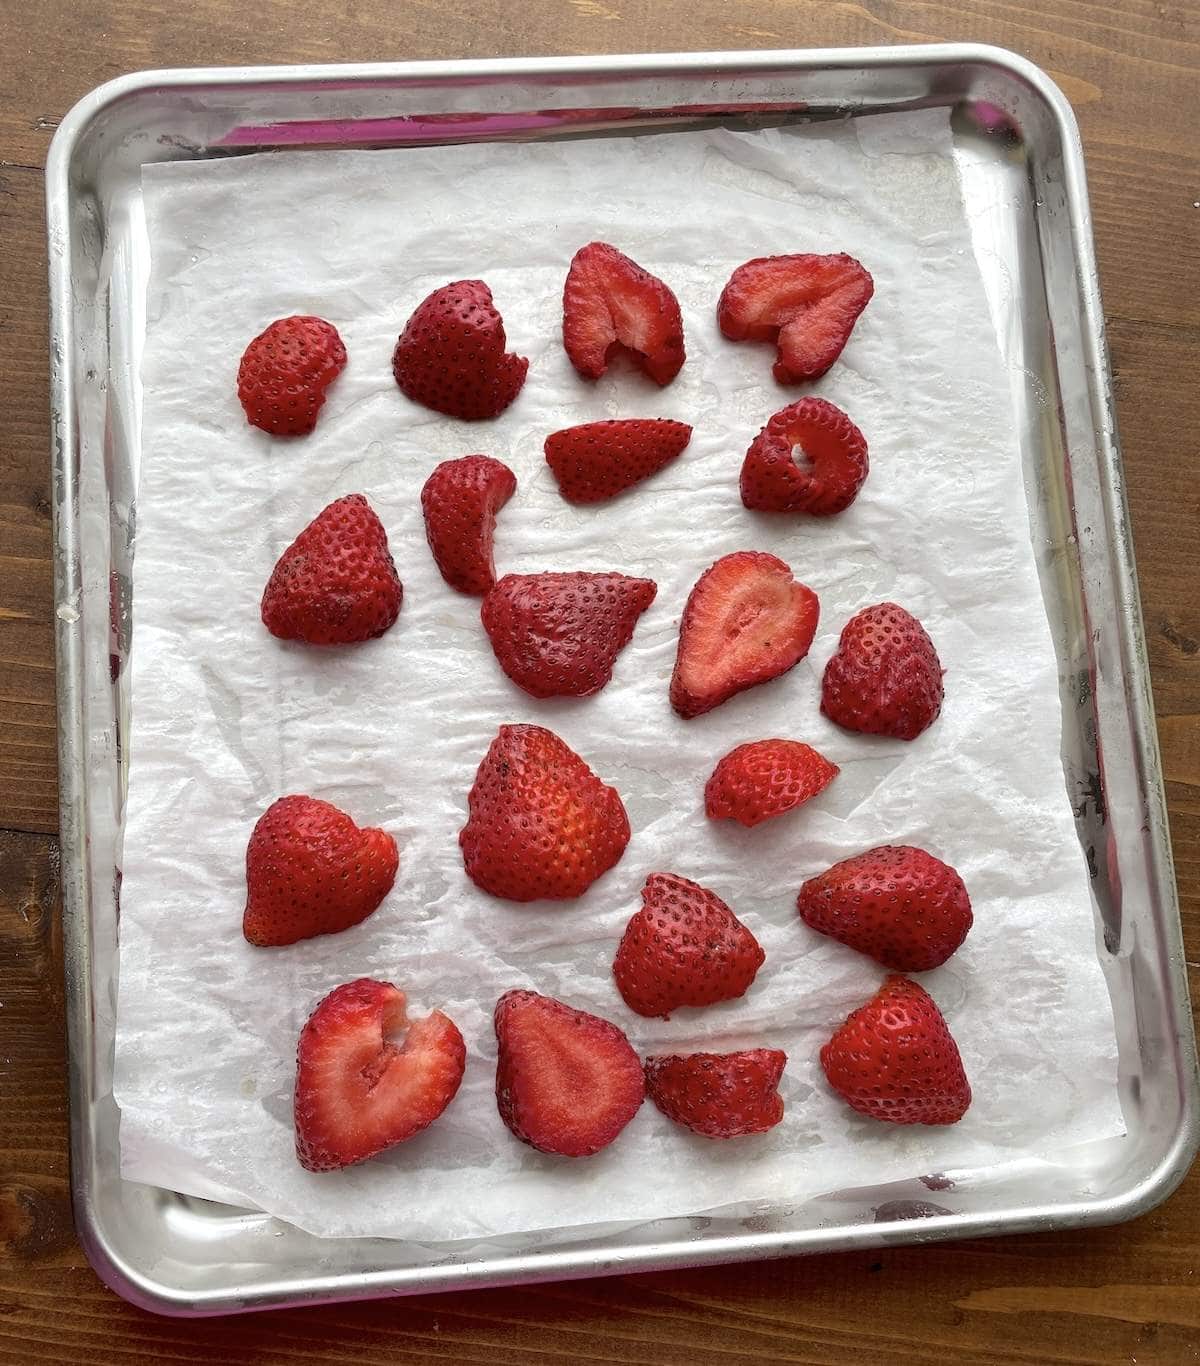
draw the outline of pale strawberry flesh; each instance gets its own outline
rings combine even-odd
[[[517,481],[511,470],[500,461],[478,453],[439,463],[422,488],[421,501],[427,538],[438,569],[447,584],[463,594],[482,596],[495,584],[493,548],[497,512],[506,505],[516,491]]]
[[[868,473],[868,447],[860,430],[841,409],[822,399],[809,397],[776,411],[748,449],[741,472],[740,487],[743,504],[751,510],[774,512],[804,512],[814,516],[829,516],[844,511],[856,498]]]
[[[582,424],[552,433],[544,443],[545,458],[565,499],[575,504],[590,504],[605,501],[653,475],[677,458],[690,441],[692,426],[667,419],[615,419]]]
[[[705,1137],[722,1140],[764,1133],[783,1119],[784,1105],[777,1089],[787,1058],[782,1050],[759,1048],[722,1054],[704,1052],[687,1055],[652,1056],[645,1061],[647,1092],[660,1111],[673,1121]]]
[[[798,807],[821,793],[841,770],[810,746],[796,741],[771,739],[739,745],[719,761],[705,788],[705,809],[709,819],[732,819],[748,828]]]

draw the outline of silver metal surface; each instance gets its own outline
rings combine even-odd
[[[1145,1211],[1175,1188],[1197,1149],[1197,1070],[1166,818],[1078,131],[1065,98],[1038,68],[998,48],[955,46],[143,73],[108,83],[82,100],[60,125],[47,166],[51,298],[52,406],[65,945],[69,1020],[73,1183],[78,1230],[94,1266],[115,1290],[145,1307],[173,1314],[222,1313],[277,1305],[668,1267],[1124,1220]],[[969,217],[1014,393],[1033,537],[1062,671],[1066,775],[1093,874],[1098,945],[1115,1006],[1127,1137],[994,1169],[926,1174],[878,1188],[847,1190],[739,1222],[685,1216],[637,1226],[589,1228],[558,1242],[515,1236],[472,1247],[373,1240],[320,1240],[268,1217],[120,1180],[117,1153],[118,1113],[111,1097],[131,554],[139,441],[139,380],[148,256],[139,177],[144,163],[277,148],[401,146],[417,143],[603,135],[717,123],[745,127],[927,107],[950,109]]]

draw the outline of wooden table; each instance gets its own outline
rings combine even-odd
[[[315,5],[263,0],[251,8],[214,0],[167,6],[152,0],[0,0],[0,381],[5,399],[0,441],[0,1210],[0,1362],[135,1363],[223,1360],[238,1363],[647,1363],[872,1362],[1171,1363],[1200,1361],[1200,1167],[1162,1208],[1125,1228],[894,1250],[211,1321],[162,1321],[126,1305],[97,1282],[75,1241],[69,1208],[60,949],[42,165],[54,126],[75,100],[100,81],[132,69],[162,66],[979,40],[1015,48],[1049,70],[1075,105],[1084,135],[1189,954],[1200,953],[1200,505],[1196,459],[1200,412],[1200,12],[1194,0],[1041,0],[864,0],[864,4],[795,0],[334,0]]]

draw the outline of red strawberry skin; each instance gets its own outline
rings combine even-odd
[[[842,631],[837,650],[829,661],[823,674],[821,712],[845,729],[912,741],[935,721],[943,703],[943,671],[935,647],[919,621],[899,605],[888,602],[864,609],[851,618]]]
[[[644,1099],[645,1083],[642,1065],[624,1033],[609,1021],[530,991],[513,989],[499,999],[493,1019],[498,1043],[496,1094],[500,1117],[517,1138],[542,1152],[571,1157],[590,1156],[612,1143],[633,1117]]]
[[[954,869],[921,848],[905,846],[879,846],[840,862],[805,882],[798,896],[798,912],[807,925],[899,972],[928,971],[943,964],[962,944],[973,922],[971,903],[964,883]]]
[[[717,309],[720,331],[731,340],[776,340],[778,350],[773,372],[778,383],[786,384],[815,379],[827,372],[841,353],[858,318],[875,291],[871,275],[857,260],[847,255],[794,254],[753,259],[736,269],[722,292]]]
[[[774,413],[747,451],[739,482],[743,504],[751,510],[775,512],[803,512],[816,516],[829,516],[844,511],[855,499],[868,473],[868,448],[863,434],[841,409],[821,398],[807,397]],[[807,468],[802,468],[792,453],[799,446],[807,459]]]
[[[490,289],[481,279],[453,282],[431,293],[416,309],[398,340],[393,355],[393,372],[399,388],[412,400],[441,413],[468,421],[496,417],[513,402],[525,382],[529,360],[506,351],[507,340],[502,318],[494,306]]]
[[[303,435],[313,431],[328,388],[343,370],[347,361],[346,351],[336,327],[320,318],[307,315],[295,315],[275,321],[249,343],[240,361],[238,376],[238,396],[250,424],[274,435]]]
[[[709,711],[740,691],[768,682],[791,669],[809,650],[819,619],[819,602],[812,590],[794,580],[789,566],[774,556],[761,552],[739,551],[719,559],[702,575],[692,590],[682,618],[677,656],[670,687],[671,704],[680,717],[691,718]]]
[[[647,1058],[645,1068],[648,1094],[660,1111],[673,1121],[709,1139],[728,1139],[766,1132],[781,1121],[785,1109],[777,1087],[787,1060],[784,1051],[759,1048],[722,1054],[701,1052],[689,1055],[663,1055]]]
[[[609,244],[593,241],[574,255],[565,283],[563,301],[563,336],[565,349],[574,368],[586,378],[596,379],[603,375],[615,350],[624,349],[643,372],[662,387],[676,377],[685,360],[682,318],[677,298],[667,285]]]
[[[468,595],[483,596],[495,583],[493,550],[496,516],[516,492],[517,482],[514,473],[502,462],[486,455],[475,454],[439,463],[422,488],[421,501],[428,543],[443,579],[455,590]]]
[[[304,529],[277,561],[261,600],[261,617],[268,630],[278,638],[327,645],[361,642],[382,635],[398,618],[403,594],[383,526],[363,495],[353,493],[330,504]]]
[[[657,473],[680,455],[691,439],[692,426],[668,419],[617,419],[586,423],[552,433],[544,443],[545,458],[558,483],[561,494],[570,503],[584,505],[605,501]]]
[[[248,942],[257,946],[281,946],[319,935],[335,933],[362,922],[377,909],[392,887],[398,868],[397,844],[391,835],[379,828],[359,828],[350,817],[328,802],[302,795],[292,795],[277,799],[257,821],[248,844],[246,856],[247,897],[242,930]]]
[[[466,1051],[462,1035],[452,1021],[438,1010],[415,1022],[407,1019],[405,994],[390,983],[360,978],[336,988],[320,1002],[302,1030],[298,1044],[294,1112],[297,1157],[302,1166],[313,1172],[337,1170],[364,1160],[419,1133],[440,1116],[457,1092],[464,1072]],[[407,1027],[402,1043],[387,1041]]]
[[[610,680],[617,657],[631,639],[639,617],[652,604],[658,589],[653,581],[615,573],[551,572],[527,575],[505,575],[485,597],[480,614],[501,669],[518,686],[533,697],[588,696],[600,691]]]
[[[582,758],[551,731],[534,725],[502,725],[481,763],[468,799],[468,821],[459,834],[466,872],[481,889],[495,897],[521,902],[543,899],[565,900],[580,896],[621,858],[631,836],[628,819],[618,792],[604,785]]]
[[[937,1005],[921,987],[903,976],[891,975],[868,1003],[852,1013],[821,1049],[820,1060],[830,1086],[857,1111],[872,1118],[899,1124],[949,1125],[959,1121],[971,1103],[971,1091],[956,1044]]]
[[[705,809],[709,819],[732,819],[746,827],[752,827],[801,805],[822,792],[841,770],[809,745],[784,739],[767,739],[738,746],[719,761],[705,788]]]
[[[688,879],[672,874],[657,873],[649,875],[643,888],[641,909],[631,917],[616,953],[613,969],[617,986],[628,1007],[641,1016],[666,1018],[680,1006],[700,1007],[740,997],[748,990],[766,956],[752,933],[713,892]]]

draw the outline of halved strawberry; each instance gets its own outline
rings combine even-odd
[[[346,351],[336,327],[322,319],[311,315],[295,315],[275,321],[249,343],[241,359],[238,374],[238,396],[250,424],[275,435],[302,435],[313,431],[328,388],[343,370],[347,361]]]
[[[782,1050],[760,1048],[722,1054],[704,1052],[687,1055],[651,1056],[645,1062],[647,1092],[660,1111],[673,1121],[701,1135],[713,1139],[725,1139],[766,1132],[781,1121],[785,1109],[777,1087],[788,1058]]]
[[[841,409],[821,398],[808,397],[775,412],[748,449],[740,477],[741,498],[746,507],[758,511],[805,512],[815,516],[828,516],[845,510],[856,498],[868,472],[867,444],[860,430]]]
[[[621,1029],[604,1019],[527,990],[510,990],[498,1000],[493,1018],[498,1045],[496,1092],[498,1110],[505,1124],[518,1139],[543,1152],[572,1157],[592,1155],[612,1143],[637,1112],[644,1098],[645,1082],[640,1061]]]
[[[690,442],[692,426],[667,419],[617,419],[586,423],[552,433],[544,443],[545,458],[558,483],[561,494],[568,501],[579,505],[604,501],[658,472],[677,457]]]
[[[443,1113],[460,1086],[465,1066],[465,1043],[455,1024],[438,1010],[415,1022],[407,1019],[405,994],[390,983],[363,978],[338,986],[318,1004],[299,1036],[294,1103],[296,1150],[299,1163],[311,1172],[336,1170],[369,1158],[423,1130]],[[402,1043],[392,1039],[407,1028]]]
[[[398,340],[392,357],[396,383],[409,398],[435,410],[467,421],[495,417],[512,403],[524,384],[529,360],[506,351],[507,341],[502,318],[494,306],[490,289],[481,279],[451,282],[430,294],[413,313]]]
[[[471,595],[484,595],[495,583],[493,544],[496,514],[516,492],[517,482],[514,473],[499,460],[478,453],[439,463],[422,488],[421,501],[428,542],[444,581],[459,592]]]
[[[682,618],[677,656],[670,688],[671,705],[680,716],[688,719],[708,711],[742,690],[770,681],[791,669],[808,652],[817,626],[820,606],[815,592],[794,580],[790,567],[773,555],[742,550],[725,556],[705,571],[692,590]]]
[[[781,384],[821,377],[839,357],[859,316],[874,292],[872,276],[858,261],[847,255],[796,254],[757,258],[737,268],[723,290],[717,309],[720,331],[731,340],[777,340],[778,355],[772,372]]]
[[[642,908],[630,918],[615,957],[612,970],[619,990],[629,1007],[642,1016],[668,1018],[671,1011],[681,1006],[703,1006],[740,997],[749,987],[766,956],[752,933],[713,892],[688,879],[672,874],[653,873],[648,877],[642,891]]]
[[[459,836],[466,872],[481,889],[497,897],[522,902],[538,899],[568,899],[580,896],[621,858],[630,837],[629,823],[619,793],[603,784],[582,758],[551,731],[535,725],[503,725],[480,765],[468,799],[469,817]]]
[[[266,628],[276,637],[322,645],[362,642],[382,635],[398,618],[403,594],[383,526],[363,495],[353,493],[330,504],[302,531],[277,561],[261,599],[261,616]]]
[[[513,682],[533,697],[590,696],[610,682],[616,658],[631,639],[639,617],[652,604],[658,590],[653,581],[614,573],[573,572],[504,576],[485,597],[480,616],[500,666]]]
[[[255,946],[282,946],[322,934],[335,933],[360,923],[377,909],[393,885],[398,866],[397,844],[392,836],[380,828],[359,828],[347,814],[327,802],[298,794],[277,799],[256,822],[246,852],[247,897],[243,919],[243,934]]]
[[[829,659],[822,680],[821,711],[835,723],[850,730],[908,740],[915,739],[938,717],[943,699],[943,670],[932,642],[918,620],[899,605],[888,602],[861,610],[843,628],[835,654]]]
[[[565,282],[563,300],[563,335],[565,348],[574,368],[586,378],[598,379],[605,371],[615,349],[624,348],[639,367],[661,387],[674,379],[685,359],[682,320],[678,301],[669,287],[611,245],[595,241],[581,248],[574,256]]]
[[[705,788],[705,810],[710,819],[730,818],[747,827],[752,827],[801,805],[824,790],[841,770],[813,748],[803,743],[781,739],[769,739],[737,746],[719,761]]]

